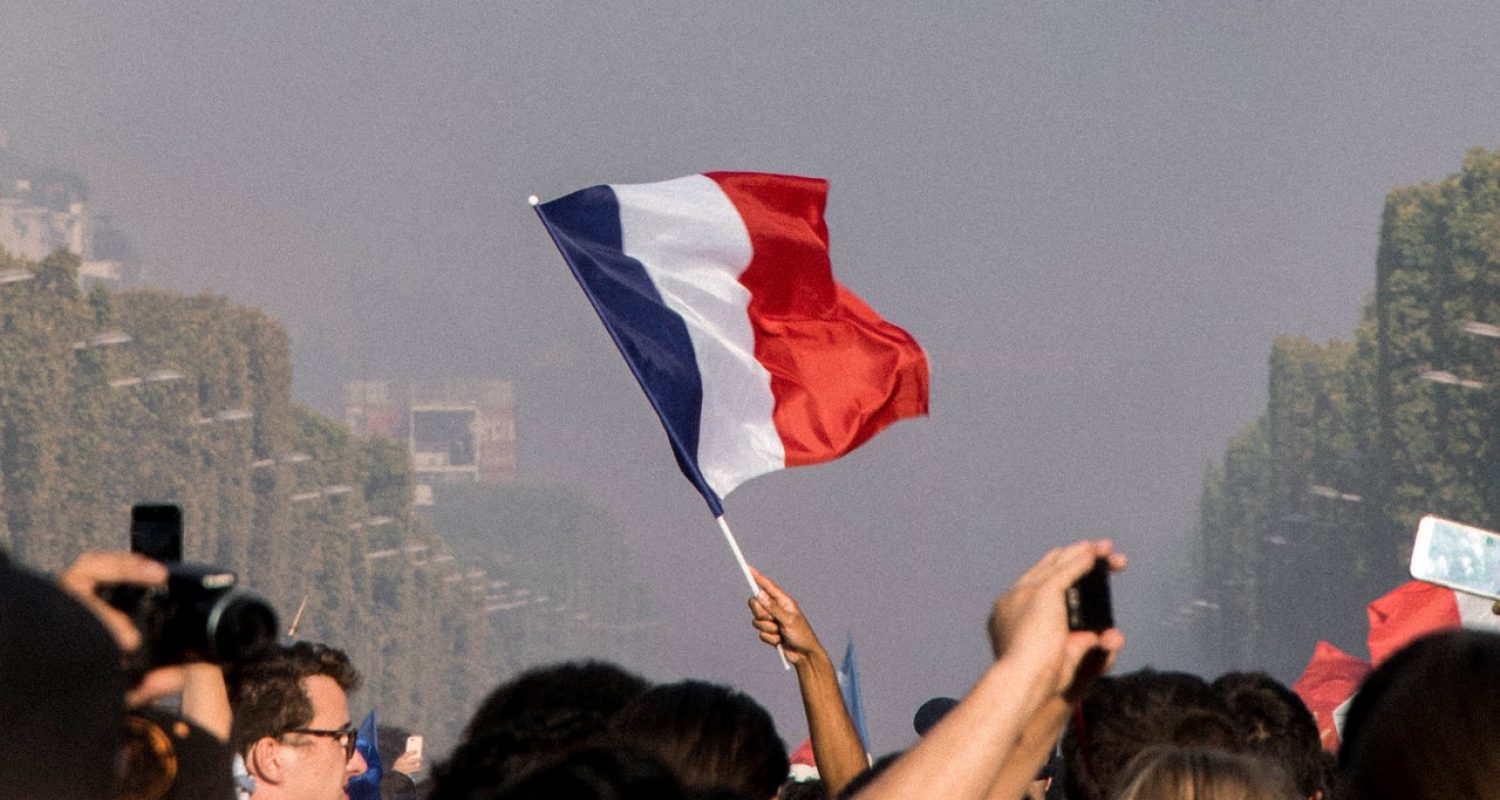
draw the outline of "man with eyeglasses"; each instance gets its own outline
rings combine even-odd
[[[355,748],[356,730],[351,723],[347,694],[359,688],[360,676],[342,651],[319,644],[300,642],[281,648],[274,656],[242,666],[230,675],[230,693],[233,716],[231,744],[244,761],[245,771],[255,787],[249,790],[250,800],[342,800],[348,779],[365,771],[367,764]]]

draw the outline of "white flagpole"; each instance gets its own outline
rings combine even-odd
[[[720,515],[715,518],[750,588],[752,597],[758,596],[761,591],[756,582],[748,564],[724,516]],[[784,669],[790,670],[791,666],[787,660],[782,646],[778,644],[777,651]]]

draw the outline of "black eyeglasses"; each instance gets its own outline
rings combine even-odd
[[[300,728],[285,732],[324,737],[335,739],[344,750],[345,761],[351,759],[356,749],[358,730],[351,724],[338,729],[322,729]]]

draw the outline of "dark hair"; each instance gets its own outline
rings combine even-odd
[[[1155,745],[1191,746],[1234,751],[1242,749],[1228,707],[1205,681],[1188,673],[1143,670],[1116,677],[1105,676],[1094,682],[1062,740],[1063,780],[1069,800],[1105,800],[1122,787],[1121,779],[1131,760],[1144,750]]]
[[[725,686],[690,680],[649,689],[619,712],[612,726],[621,739],[641,748],[670,767],[687,790],[728,789],[753,798],[771,798],[788,774],[790,766],[784,742],[779,738],[769,713],[748,695]]]
[[[649,682],[615,664],[593,660],[560,663],[533,668],[499,685],[479,706],[464,731],[464,738],[473,738],[489,730],[515,727],[515,720],[528,715],[547,716],[559,710],[588,711],[605,720],[650,686]]]
[[[498,723],[462,741],[448,760],[435,766],[433,777],[433,785],[429,800],[458,800],[475,796],[482,790],[498,790],[510,786],[533,771],[551,764],[573,752],[602,742],[606,739],[607,720],[596,713],[569,709],[556,709],[551,711],[533,710],[505,723]]]
[[[1225,674],[1214,681],[1212,687],[1224,700],[1237,726],[1240,740],[1246,751],[1275,762],[1295,781],[1298,791],[1306,798],[1318,792],[1328,793],[1329,780],[1316,721],[1302,700],[1291,690],[1265,673],[1257,672],[1234,672]]]
[[[278,647],[265,657],[239,666],[228,674],[227,679],[232,711],[231,744],[235,752],[244,753],[249,746],[263,737],[274,737],[310,723],[315,713],[302,683],[304,679],[320,675],[333,679],[346,694],[359,689],[361,677],[343,651],[319,643],[297,642],[291,645]]]
[[[554,764],[537,770],[502,792],[470,796],[476,800],[493,797],[497,800],[675,800],[683,795],[671,772],[657,761],[627,748],[614,747],[583,749],[570,754]]]
[[[435,766],[430,800],[457,800],[508,787],[529,773],[575,751],[601,743],[607,736],[609,717],[649,686],[648,682],[614,664],[597,661],[559,663],[531,669],[497,686],[479,707],[466,728],[464,737],[447,761]]]
[[[1366,678],[1352,702],[1344,722],[1339,760],[1340,781],[1339,796],[1359,800],[1483,797],[1492,795],[1500,775],[1500,749],[1491,740],[1500,719],[1500,634],[1468,630],[1444,632],[1421,638],[1392,656]]]

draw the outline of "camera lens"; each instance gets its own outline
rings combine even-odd
[[[212,646],[214,660],[223,663],[239,663],[254,658],[275,643],[278,629],[278,619],[273,609],[258,597],[242,592],[229,592],[219,599],[208,619],[208,639]]]

